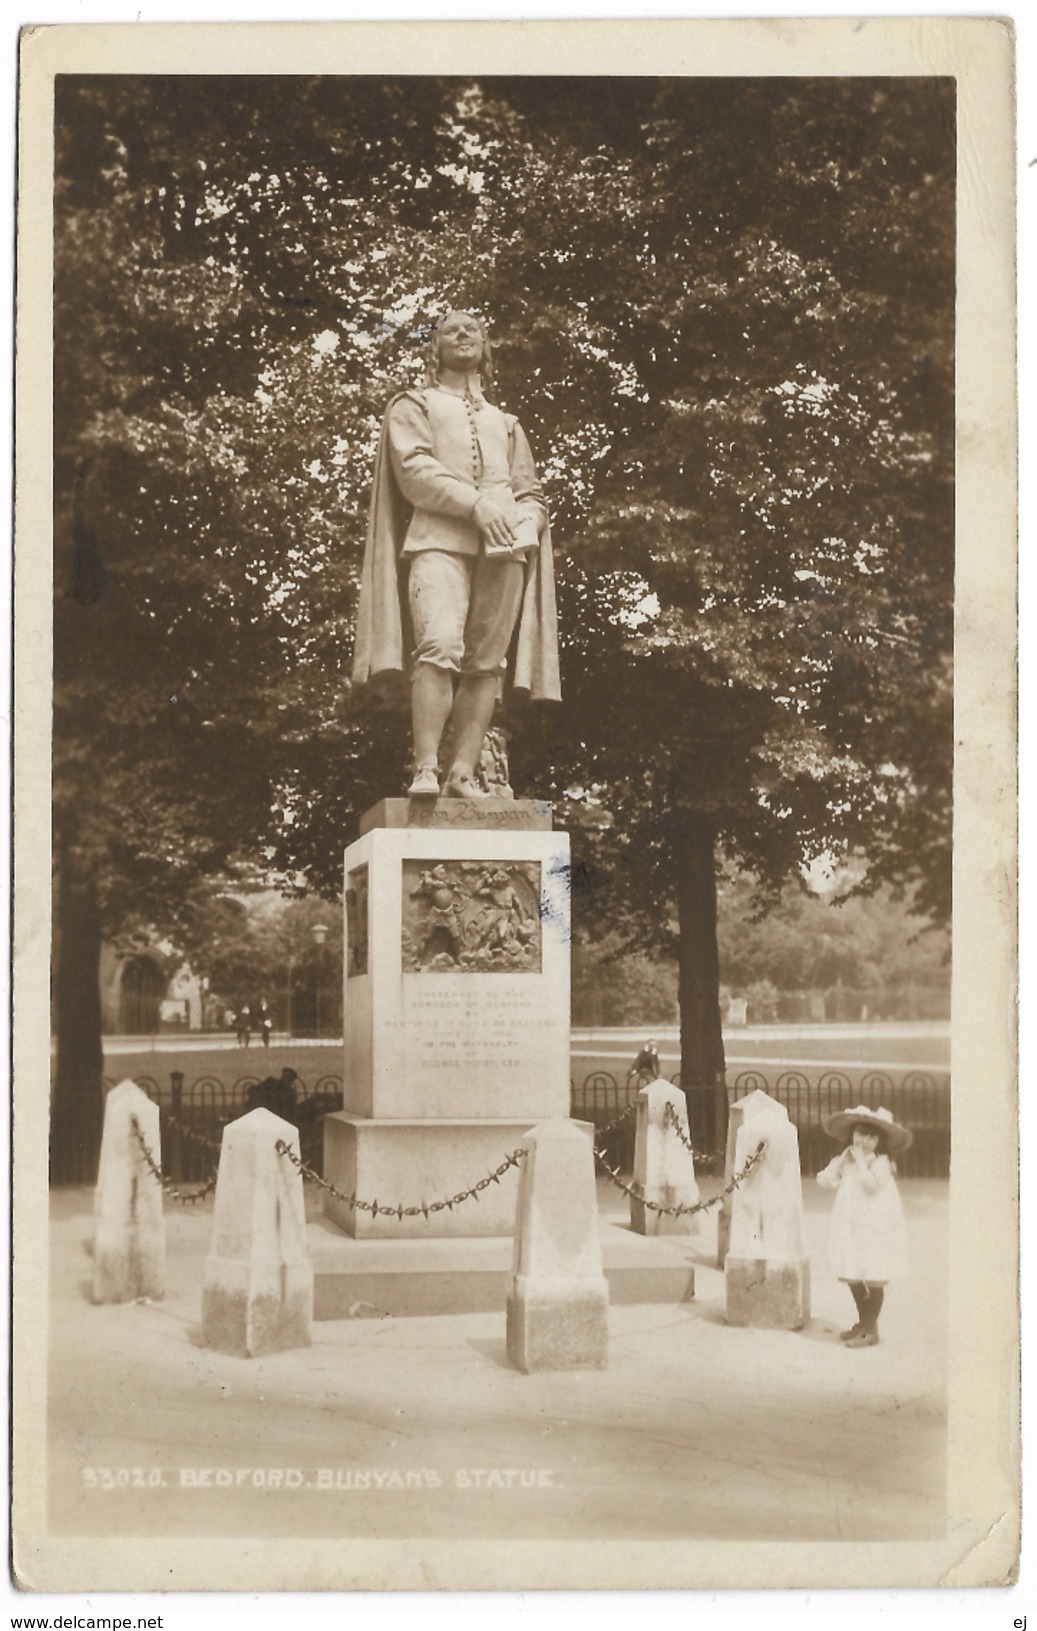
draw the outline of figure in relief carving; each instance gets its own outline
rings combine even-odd
[[[475,887],[474,893],[477,898],[489,900],[492,908],[481,920],[475,920],[472,926],[475,932],[468,944],[475,950],[485,949],[492,959],[498,950],[509,960],[516,960],[536,931],[536,921],[525,911],[507,870],[497,869],[485,874],[485,881]]]
[[[486,734],[477,769],[477,780],[487,797],[513,799],[514,793],[510,781],[510,775],[505,737],[499,727],[492,726]]]
[[[350,874],[348,887],[345,896],[345,903],[347,922],[347,940],[349,951],[348,972],[351,976],[367,973],[368,949],[368,888],[366,867]]]
[[[536,971],[540,966],[541,923],[538,908],[540,890],[538,863],[521,862],[494,866],[463,862],[443,863],[421,870],[412,884],[419,863],[404,863],[404,916],[402,944],[404,970],[446,972]]]
[[[449,877],[442,863],[422,873],[418,886],[410,891],[411,899],[421,902],[423,909],[422,932],[416,946],[417,966],[453,967],[458,965],[463,935],[461,912],[463,893],[457,881]]]
[[[452,311],[438,321],[432,340],[425,388],[401,392],[388,403],[377,457],[359,602],[353,677],[357,684],[410,670],[413,758],[410,797],[434,797],[440,793],[439,754],[448,733],[451,757],[443,790],[448,796],[477,799],[489,796],[480,773],[485,739],[507,670],[513,690],[543,700],[559,699],[558,652],[552,553],[546,508],[527,440],[516,419],[492,404],[492,355],[484,324],[473,314]]]

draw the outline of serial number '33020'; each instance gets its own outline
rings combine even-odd
[[[166,1478],[161,1468],[132,1468],[84,1467],[83,1472],[83,1482],[86,1489],[105,1490],[166,1487]]]

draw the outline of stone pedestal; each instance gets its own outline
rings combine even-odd
[[[98,1177],[94,1198],[93,1300],[97,1303],[129,1302],[139,1297],[161,1298],[164,1294],[165,1268],[165,1234],[162,1188],[146,1163],[133,1127],[138,1126],[157,1166],[161,1169],[160,1109],[133,1080],[125,1080],[110,1090],[106,1098]]]
[[[518,1192],[518,1168],[512,1167],[472,1197],[424,1216],[399,1216],[395,1209],[454,1199],[499,1168],[505,1156],[518,1149],[530,1123],[490,1117],[483,1121],[365,1118],[345,1110],[328,1116],[324,1125],[324,1173],[341,1193],[379,1202],[379,1213],[354,1208],[326,1193],[324,1207],[327,1218],[356,1239],[401,1239],[415,1236],[442,1237],[512,1235]]]
[[[279,1140],[289,1145],[298,1157],[298,1135],[294,1126],[260,1107],[224,1128],[209,1250],[203,1269],[202,1339],[204,1347],[246,1358],[310,1345],[313,1310],[313,1271],[306,1245],[305,1209],[302,1174],[275,1148]]]
[[[457,1197],[499,1166],[529,1127],[548,1117],[566,1117],[569,1109],[569,836],[550,831],[550,806],[525,801],[440,799],[383,801],[361,820],[361,834],[345,857],[344,1111],[325,1120],[325,1175],[341,1192],[389,1207],[412,1207]],[[327,1198],[327,1215],[350,1234],[402,1238],[512,1233],[517,1186],[514,1169],[474,1198],[426,1215],[375,1216]]]
[[[690,1142],[685,1094],[661,1078],[643,1086],[638,1095],[633,1177],[644,1199],[630,1196],[631,1228],[642,1235],[697,1234],[699,1227],[698,1215],[669,1216],[645,1205],[645,1200],[658,1206],[695,1205],[699,1197],[692,1153],[681,1141],[671,1122],[674,1118]]]
[[[734,1171],[739,1171],[763,1139],[767,1151],[731,1197],[730,1242],[725,1264],[726,1317],[729,1324],[798,1329],[810,1321],[809,1262],[805,1249],[798,1134],[784,1107],[763,1092],[755,1092],[733,1107],[739,1112],[733,1152]]]
[[[603,1368],[607,1362],[609,1293],[603,1267],[594,1168],[591,1126],[567,1120],[553,1120],[535,1127],[525,1138],[515,1235],[512,1281],[507,1303],[507,1353],[513,1365],[525,1372],[580,1368]]]

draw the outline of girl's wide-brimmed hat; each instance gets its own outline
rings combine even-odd
[[[907,1149],[913,1143],[913,1134],[909,1129],[896,1122],[888,1109],[881,1107],[873,1109],[861,1105],[840,1110],[822,1119],[822,1125],[829,1135],[837,1139],[847,1139],[858,1124],[873,1128],[884,1135],[886,1146],[891,1153],[896,1153]]]

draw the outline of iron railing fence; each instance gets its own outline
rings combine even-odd
[[[204,1075],[187,1084],[183,1072],[173,1072],[166,1083],[144,1074],[133,1078],[164,1113],[161,1124],[163,1169],[175,1183],[203,1182],[210,1176],[215,1153],[209,1146],[221,1142],[223,1127],[261,1103],[292,1122],[300,1131],[300,1152],[306,1164],[322,1172],[323,1148],[322,1120],[327,1112],[342,1108],[342,1077],[324,1073],[310,1087],[297,1076],[290,1101],[278,1082],[275,1092],[256,1093],[262,1079],[252,1073],[228,1083],[213,1075]],[[104,1095],[115,1083],[105,1077],[97,1097],[85,1097],[72,1127],[65,1126],[60,1141],[51,1139],[51,1184],[91,1185],[96,1182]]]
[[[904,1177],[946,1177],[950,1162],[950,1077],[913,1069],[898,1077],[862,1066],[851,1070],[795,1068],[770,1076],[757,1069],[741,1070],[725,1087],[728,1105],[760,1089],[784,1104],[799,1132],[802,1172],[811,1176],[827,1163],[836,1148],[821,1124],[828,1115],[858,1103],[885,1107],[915,1134],[912,1148],[896,1157],[898,1173]],[[144,1075],[134,1079],[165,1112],[162,1129],[162,1165],[174,1182],[203,1182],[210,1176],[213,1152],[204,1141],[219,1143],[224,1125],[263,1102],[299,1128],[302,1160],[322,1173],[324,1114],[342,1107],[342,1077],[324,1073],[310,1085],[297,1076],[291,1102],[279,1096],[283,1088],[257,1096],[260,1078],[246,1074],[229,1083],[207,1073],[188,1084],[182,1072],[173,1072],[168,1082]],[[85,1095],[52,1144],[51,1181],[55,1184],[91,1185],[96,1182],[104,1093],[115,1083],[106,1077],[95,1094]],[[570,1114],[605,1129],[635,1100],[640,1081],[632,1074],[621,1081],[607,1070],[591,1071],[579,1085],[570,1081]],[[601,1147],[611,1165],[628,1172],[632,1168],[635,1127],[633,1115],[603,1135]],[[694,1104],[691,1116],[692,1138],[697,1134]]]
[[[860,1104],[889,1109],[897,1121],[911,1128],[915,1138],[911,1148],[896,1157],[900,1177],[947,1177],[950,1169],[950,1077],[913,1069],[896,1078],[891,1073],[862,1066],[849,1071],[826,1068],[785,1070],[774,1077],[754,1069],[740,1071],[725,1087],[728,1106],[759,1089],[784,1104],[799,1133],[801,1172],[811,1176],[828,1163],[837,1147],[824,1129],[823,1120],[834,1112]],[[639,1081],[631,1075],[621,1082],[607,1070],[592,1071],[579,1087],[571,1083],[571,1115],[605,1128],[636,1097]],[[605,1136],[611,1161],[625,1171],[632,1168],[635,1131],[632,1118]],[[690,1106],[691,1138],[696,1139],[696,1106]],[[671,1079],[679,1086],[679,1074]]]
[[[784,1105],[799,1132],[801,1172],[814,1174],[827,1164],[838,1147],[823,1126],[824,1119],[835,1112],[861,1104],[889,1109],[895,1120],[913,1131],[912,1147],[896,1156],[897,1173],[902,1177],[947,1177],[950,1170],[950,1078],[914,1069],[897,1078],[885,1071],[864,1069],[853,1073],[829,1068],[816,1072],[794,1069],[781,1072],[771,1084],[759,1071],[742,1071],[727,1088],[731,1103],[760,1087]]]

